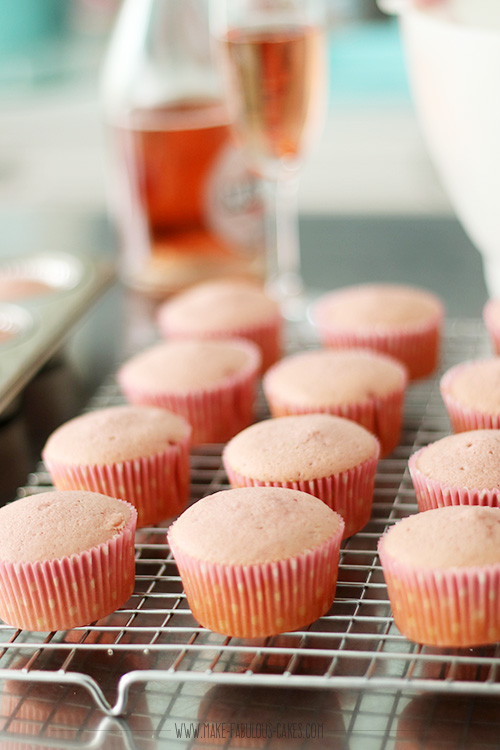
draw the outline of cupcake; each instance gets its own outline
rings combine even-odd
[[[200,284],[180,293],[160,306],[158,313],[158,325],[165,338],[244,338],[258,345],[262,354],[262,369],[265,370],[281,356],[283,322],[279,305],[265,294],[261,287],[248,281],[238,280],[221,280]]]
[[[500,299],[490,299],[485,305],[483,309],[483,320],[485,325],[495,354],[500,355]]]
[[[164,408],[185,417],[193,429],[192,442],[196,444],[225,442],[251,422],[254,416],[254,405],[261,362],[260,352],[256,345],[247,340],[232,340],[204,341],[199,340],[173,341],[158,344],[135,356],[122,366],[118,372],[118,381],[128,401],[136,405],[145,404]]]
[[[442,507],[405,518],[394,525],[379,540],[378,549],[396,626],[410,640],[431,646],[450,647],[471,647],[500,641],[500,598],[498,594],[500,583],[500,508],[463,505]]]
[[[500,507],[500,430],[474,430],[445,437],[421,449],[410,457],[409,468],[416,494],[419,510],[424,511],[434,508],[451,505],[483,505]]]
[[[407,366],[410,379],[422,378],[431,375],[438,365],[442,323],[444,312],[441,301],[434,295],[424,290],[408,286],[391,284],[364,284],[345,288],[327,294],[320,298],[313,307],[312,318],[324,346],[335,348],[367,347],[395,357]]]
[[[454,366],[445,372],[440,382],[440,391],[454,432],[459,432],[477,429],[500,429],[500,358],[493,358],[467,361]]]
[[[134,547],[134,536],[137,514],[135,508],[121,500],[86,491],[62,492],[55,491],[39,494],[21,499],[0,508],[0,618],[13,627],[36,631],[56,631],[86,625],[109,614],[127,601],[133,591],[135,570]]]
[[[56,488],[62,490],[90,490],[126,500],[137,508],[139,526],[151,525],[179,514],[187,505],[190,490],[189,457],[191,427],[185,419],[166,410],[153,407],[125,405],[88,412],[61,425],[49,437],[42,452],[42,456]]]
[[[259,422],[247,428],[230,440],[223,450],[223,462],[231,487],[260,486],[270,486],[284,487],[309,493],[317,497],[332,509],[341,515],[345,522],[344,536],[348,537],[360,530],[370,520],[376,468],[380,450],[378,440],[363,427],[347,419],[327,414],[307,414],[276,418]]]
[[[344,524],[342,518],[316,498],[308,494],[279,487],[251,487],[219,492],[202,499],[186,510],[169,529],[168,538],[193,615],[201,625],[221,634],[245,638],[265,637],[307,626],[328,611],[334,598],[338,570],[339,550]]]
[[[303,352],[286,357],[272,367],[263,377],[263,390],[272,415],[279,416],[320,412],[343,416],[356,422],[375,434],[380,441],[382,456],[390,453],[398,444],[400,438],[404,397],[407,380],[407,369],[396,360],[369,350],[351,350],[335,351],[323,349]]]

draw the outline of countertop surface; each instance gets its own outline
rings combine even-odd
[[[132,686],[124,719],[106,718],[86,691],[55,681],[48,685],[5,680],[0,687],[0,748],[30,747],[177,748],[256,748],[382,750],[397,748],[491,748],[500,746],[499,698],[483,695],[421,693],[379,688],[366,690],[256,687],[249,685],[213,684],[199,680],[138,683]],[[304,277],[308,287],[321,291],[364,281],[394,281],[419,285],[438,293],[445,302],[448,318],[480,318],[487,295],[479,256],[455,220],[442,217],[317,217],[301,219],[301,237]],[[124,356],[152,334],[151,309],[116,285],[91,309],[61,355],[33,381],[24,394],[17,411],[0,429],[0,449],[5,463],[8,449],[12,455],[10,475],[2,480],[2,499],[10,500],[15,486],[25,484],[26,473],[35,469],[40,448],[51,429],[80,410],[106,374],[113,371]],[[60,222],[56,216],[34,214],[27,217],[0,217],[4,237],[11,238],[10,251],[27,249],[35,240],[40,245],[77,253],[90,251],[114,257],[114,240],[105,220],[98,216],[67,216]],[[94,665],[105,685],[107,677],[107,651],[95,651]],[[141,654],[128,665],[126,655],[121,666],[115,653],[112,668],[127,671],[141,668]],[[14,660],[7,655],[9,668],[26,666],[21,642]],[[38,658],[50,665],[50,650]]]

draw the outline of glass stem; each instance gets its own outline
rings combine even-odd
[[[269,192],[267,226],[267,287],[270,294],[280,302],[285,304],[289,300],[299,297],[303,291],[303,285],[301,274],[298,220],[298,177],[294,175],[286,175],[286,177],[268,181]]]

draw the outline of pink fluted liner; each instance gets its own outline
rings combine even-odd
[[[196,333],[196,337],[202,339],[216,339],[239,338],[249,340],[259,346],[262,356],[262,372],[266,371],[269,367],[281,358],[283,345],[282,341],[283,319],[278,315],[268,321],[253,325],[223,331],[219,330],[214,333],[209,331],[200,331]],[[162,335],[167,339],[180,339],[193,338],[192,334],[188,336],[183,330],[175,327],[164,317],[158,316],[158,324]]]
[[[325,413],[343,417],[354,421],[367,429],[378,437],[381,447],[381,456],[387,456],[399,443],[401,434],[402,416],[406,384],[406,375],[401,389],[382,396],[375,396],[371,399],[363,402],[339,405],[301,406],[286,401],[263,380],[264,393],[273,417],[314,413]]]
[[[189,500],[190,488],[190,439],[191,429],[184,438],[164,451],[155,455],[108,465],[70,465],[56,462],[44,455],[44,461],[56,488],[60,490],[89,490],[128,501],[138,510],[138,527],[154,524],[177,515],[184,510]]]
[[[496,507],[500,507],[500,488],[488,489],[481,489],[449,486],[427,476],[419,470],[416,464],[419,454],[425,449],[421,449],[411,456],[409,460],[409,470],[415,490],[419,510],[423,511],[451,505],[472,505]]]
[[[439,647],[470,647],[500,641],[500,563],[466,568],[450,568],[434,571],[418,566],[413,567],[401,563],[385,552],[383,535],[379,543],[379,554],[396,625],[403,635],[415,642]]]
[[[485,305],[483,309],[483,320],[487,330],[494,352],[498,355],[500,355],[500,324],[497,313],[495,315],[495,308],[498,307],[498,300],[489,300]]]
[[[150,405],[167,409],[183,416],[193,427],[192,444],[215,443],[225,442],[253,422],[257,386],[261,362],[260,352],[248,343],[249,364],[240,371],[226,376],[221,384],[196,391],[186,392],[153,392],[142,389],[128,382],[121,371],[118,372],[118,382],[129,403],[140,405]],[[245,342],[239,339],[238,343],[242,346]]]
[[[13,627],[36,631],[65,630],[74,627],[87,625],[109,614],[125,603],[133,591],[135,575],[134,539],[137,517],[136,509],[127,503],[131,513],[129,520],[122,531],[110,540],[88,550],[58,559],[28,563],[0,561],[0,618]]]
[[[454,433],[478,429],[500,429],[500,414],[492,414],[486,413],[469,406],[462,405],[454,396],[449,393],[449,388],[454,378],[458,375],[465,369],[470,366],[470,362],[464,362],[449,369],[442,377],[440,383],[440,392]]]
[[[334,599],[338,570],[340,542],[342,538],[343,524],[341,518],[337,532],[316,548],[285,560],[247,565],[236,565],[205,562],[185,553],[168,538],[193,615],[200,624],[216,632],[242,638],[264,637],[304,627],[317,619],[328,611]]]
[[[263,481],[243,475],[228,465],[223,451],[223,462],[231,487],[270,486],[288,488],[308,493],[320,499],[343,518],[345,523],[344,538],[351,536],[365,526],[371,515],[375,479],[378,457],[378,448],[376,456],[366,460],[358,466],[335,475],[310,480],[288,481]]]
[[[363,331],[354,331],[324,320],[324,314],[323,308],[327,308],[328,299],[323,303],[318,303],[314,312],[313,322],[323,345],[332,348],[368,348],[391,356],[401,361],[407,366],[409,378],[413,380],[426,377],[432,374],[438,366],[440,356],[441,334],[441,328],[443,317],[443,310],[432,319],[422,324],[413,326],[404,331],[387,330]]]

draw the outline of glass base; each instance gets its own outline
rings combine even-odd
[[[309,309],[319,296],[325,293],[325,290],[306,288],[302,284],[288,285],[278,282],[268,281],[265,286],[267,294],[278,302],[285,320],[292,322],[301,322],[306,323],[310,322],[309,313]]]

